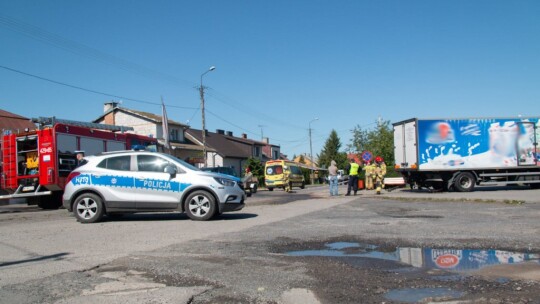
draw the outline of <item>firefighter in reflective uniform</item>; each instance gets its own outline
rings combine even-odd
[[[382,158],[383,157],[377,156],[375,159],[375,164],[374,173],[375,179],[376,193],[379,194],[381,193],[381,189],[385,188],[384,187],[384,177],[386,174],[386,166]]]
[[[284,179],[283,183],[284,187],[284,190],[289,193],[292,192],[292,188],[289,176],[290,176],[290,171],[289,171],[287,166],[284,166],[283,169],[283,173]]]
[[[369,160],[365,162],[365,166],[361,169],[364,171],[365,171],[365,188],[366,190],[370,190],[374,189],[373,179],[374,179],[373,173],[374,171],[374,166]]]

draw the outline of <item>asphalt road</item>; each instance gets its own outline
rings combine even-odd
[[[379,196],[362,190],[359,196],[328,198],[326,186],[291,193],[260,191],[248,200],[248,206],[240,212],[226,214],[215,221],[195,223],[182,214],[137,214],[88,225],[79,224],[66,210],[40,211],[33,207],[14,205],[0,207],[0,303],[118,303],[388,303],[410,299],[414,302],[428,298],[435,301],[461,300],[477,303],[540,303],[540,265],[536,259],[517,265],[500,265],[486,269],[472,269],[465,274],[417,266],[420,260],[427,260],[426,251],[484,250],[475,254],[486,254],[489,250],[533,257],[540,252],[539,232],[540,191],[517,188],[480,189],[472,193],[431,193],[420,191],[395,190]],[[362,256],[365,252],[394,256],[391,260]],[[309,249],[319,255],[301,254]]]

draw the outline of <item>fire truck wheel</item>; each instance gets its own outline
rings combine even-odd
[[[85,193],[76,198],[75,203],[74,202],[73,212],[78,221],[82,223],[94,223],[100,221],[104,214],[104,210],[102,200],[98,195],[91,193]]]
[[[200,190],[192,193],[188,196],[185,202],[184,209],[186,213],[192,220],[203,221],[209,220],[213,217],[216,212],[217,208],[214,197],[206,191]]]
[[[52,194],[52,195],[39,198],[37,204],[40,208],[45,209],[50,209],[48,210],[55,209],[59,209],[62,205],[62,194],[58,192],[56,192]]]

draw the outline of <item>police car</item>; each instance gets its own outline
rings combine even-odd
[[[167,154],[141,151],[122,151],[118,152],[108,152],[85,157],[86,163],[72,172],[68,176],[63,197],[63,205],[68,211],[73,212],[78,221],[85,223],[92,223],[100,221],[105,216],[125,213],[144,212],[179,211],[184,212],[193,220],[208,220],[225,212],[241,210],[244,206],[245,194],[239,179],[234,177],[217,173],[205,172],[179,159]]]

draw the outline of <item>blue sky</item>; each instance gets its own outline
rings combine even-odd
[[[211,65],[217,68],[203,77],[204,85],[209,87],[206,97],[206,125],[208,130],[222,129],[257,139],[262,135],[282,147],[282,152],[291,156],[309,152],[308,127],[312,127],[313,154],[319,153],[332,129],[337,130],[344,148],[349,142],[352,128],[357,125],[370,129],[379,117],[394,122],[410,118],[539,116],[540,85],[540,1],[455,0],[396,1],[252,1],[74,1],[62,0],[50,1],[0,0],[0,108],[27,117],[52,116],[68,119],[89,121],[101,116],[104,102],[120,99],[59,85],[15,72],[7,68],[78,87],[123,97],[121,106],[159,114],[162,95],[170,118],[201,128],[200,98],[196,87],[200,85],[200,77]]]

